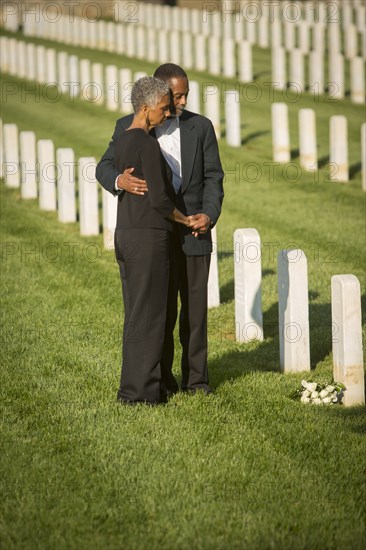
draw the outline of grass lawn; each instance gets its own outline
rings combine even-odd
[[[288,398],[305,375],[282,375],[279,368],[276,259],[278,250],[295,246],[303,249],[308,257],[312,373],[306,376],[320,382],[332,379],[330,281],[333,274],[352,273],[360,278],[365,311],[365,196],[360,187],[360,129],[364,110],[347,99],[341,102],[317,101],[307,93],[289,105],[292,154],[291,167],[271,166],[270,104],[262,75],[257,81],[264,94],[258,102],[242,102],[242,149],[231,149],[220,140],[220,149],[226,172],[224,209],[217,228],[221,306],[209,311],[209,371],[214,397],[176,395],[165,407],[121,407],[115,403],[120,368],[123,309],[117,265],[111,252],[102,249],[102,238],[81,238],[77,224],[60,225],[55,213],[40,212],[37,200],[23,201],[18,191],[1,186],[1,300],[2,508],[0,532],[4,549],[152,549],[207,550],[363,548],[365,537],[365,408],[305,406]],[[56,147],[73,147],[76,157],[103,155],[118,115],[96,106],[65,98],[53,103],[35,95],[24,95],[24,82],[2,74],[2,84],[10,83],[14,92],[6,97],[2,109],[3,122],[15,122],[20,130],[35,130],[37,138],[53,138]],[[264,341],[238,345],[235,340],[232,232],[239,227],[256,227],[262,238]],[[333,114],[346,114],[349,125],[351,180],[348,184],[330,183],[327,166],[329,151],[329,117]],[[298,166],[297,111],[304,106],[317,110],[320,169],[318,175],[301,173]],[[56,43],[55,47],[100,61],[152,71],[153,66],[100,52],[68,48]],[[257,51],[259,69],[268,72],[269,53]],[[253,176],[251,162],[262,170],[259,179]],[[208,76],[192,72],[192,77],[204,83]],[[179,378],[179,351],[175,360],[175,372]],[[230,81],[216,79],[220,86],[231,85]]]

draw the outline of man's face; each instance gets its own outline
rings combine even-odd
[[[181,77],[176,78],[171,78],[168,82],[172,95],[172,105],[170,111],[172,115],[180,116],[186,106],[189,89],[189,83],[187,78]]]

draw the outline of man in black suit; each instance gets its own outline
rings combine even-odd
[[[184,110],[189,90],[188,76],[182,68],[174,64],[169,63],[161,66],[155,71],[154,76],[168,82],[172,95],[172,117],[163,125],[154,130],[163,154],[173,173],[173,185],[176,193],[175,202],[177,208],[186,215],[195,215],[196,223],[193,229],[199,236],[194,236],[191,229],[181,226],[175,227],[172,243],[167,315],[162,366],[162,376],[169,396],[178,390],[178,385],[172,373],[172,368],[174,353],[174,342],[173,333],[178,313],[177,302],[179,292],[181,303],[179,322],[179,334],[182,347],[182,389],[195,393],[198,389],[210,394],[207,364],[207,289],[210,261],[210,255],[212,251],[211,228],[218,220],[224,195],[223,188],[223,175],[215,133],[211,122],[205,117]],[[125,192],[140,195],[148,191],[145,182],[134,177],[129,169],[120,174],[114,164],[115,143],[123,131],[130,125],[132,114],[117,120],[115,131],[108,148],[97,167],[96,174],[97,179],[106,189],[114,194]],[[123,272],[121,275],[123,285]]]

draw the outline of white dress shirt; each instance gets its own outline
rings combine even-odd
[[[172,171],[172,182],[176,193],[178,193],[182,183],[181,154],[180,128],[179,121],[179,116],[171,119],[167,119],[163,124],[155,128],[155,133],[161,150]]]

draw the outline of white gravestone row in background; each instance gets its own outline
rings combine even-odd
[[[18,130],[16,124],[4,124],[1,134],[1,141],[0,154],[4,153],[4,161],[0,164],[4,171],[5,184],[9,187],[21,188],[21,196],[25,199],[36,199],[39,194],[39,208],[48,211],[58,211],[58,218],[60,222],[67,223],[76,222],[75,159],[72,148],[59,148],[56,152],[56,161],[53,140],[46,139],[36,140],[34,132],[24,131],[20,133],[18,143]],[[99,235],[99,221],[98,186],[95,176],[96,161],[93,157],[79,158],[78,167],[79,196],[80,230],[82,236]],[[111,194],[107,201],[104,197],[103,213],[104,231],[104,246],[109,249],[113,247],[112,233],[115,227],[117,203],[115,198]],[[2,125],[0,120],[0,130]]]
[[[90,70],[90,61],[83,59],[79,59],[75,56],[53,50],[33,46],[33,53],[41,51],[43,57],[49,59],[46,64],[42,63],[42,70],[38,70],[40,63],[27,63],[27,70],[31,72],[25,76],[29,79],[33,76],[41,82],[51,85],[57,81],[60,91],[68,94],[72,97],[79,95],[85,100],[98,104],[106,103],[106,107],[112,111],[117,111],[119,102],[121,112],[129,112],[132,108],[129,101],[125,101],[125,95],[126,84],[121,87],[117,79],[118,71],[117,66],[109,65],[104,68],[100,63],[93,63]],[[351,98],[354,103],[363,103],[365,98],[364,65],[362,58],[354,58],[351,62]],[[333,54],[334,58],[330,66],[328,88],[332,97],[340,99],[344,97],[343,57],[339,54]],[[291,54],[289,87],[299,94],[304,89],[303,56],[301,50],[295,49]],[[273,79],[273,86],[282,89],[286,86],[285,58],[283,47],[273,51],[272,63]],[[251,45],[247,42],[242,42],[239,46],[239,69],[241,80],[245,82],[250,82],[252,78],[251,53]],[[309,68],[309,77],[312,93],[316,94],[321,93],[325,82],[320,78],[319,69],[321,65],[320,60],[315,58]],[[4,68],[9,67],[13,74],[15,69],[11,60],[1,62]],[[200,113],[199,103],[196,99],[194,103]],[[229,67],[228,63],[224,61],[224,67]],[[127,68],[119,71],[129,71]],[[318,54],[312,52],[313,57]],[[191,95],[196,92],[192,90]],[[55,66],[55,57],[57,61]]]
[[[329,176],[331,180],[336,181],[345,182],[349,181],[348,141],[347,120],[345,116],[341,115],[335,115],[330,118],[329,132],[330,154],[330,163]],[[308,171],[318,170],[317,157],[316,120],[315,111],[311,109],[300,109],[298,114],[300,162],[301,166]],[[288,106],[284,103],[273,103],[271,107],[272,117],[272,135],[273,157],[274,162],[285,163],[290,162],[290,151],[288,117]],[[365,157],[361,131],[361,158]],[[364,182],[361,187],[365,190]]]

